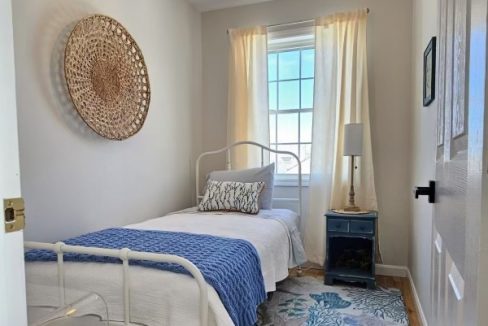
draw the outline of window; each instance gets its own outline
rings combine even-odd
[[[300,158],[302,165],[302,175],[310,174],[312,139],[313,104],[314,90],[314,74],[315,52],[313,45],[313,35],[307,34],[305,43],[301,38],[300,46],[296,46],[296,37],[294,33],[294,47],[286,46],[286,41],[280,40],[279,47],[269,46],[268,61],[268,81],[270,125],[270,145],[274,149],[294,152]],[[286,175],[298,175],[298,166],[292,157],[272,153],[270,161],[275,162],[278,179],[286,179]],[[271,41],[275,40],[270,36]]]

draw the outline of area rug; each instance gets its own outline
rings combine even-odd
[[[330,325],[339,326],[385,326],[408,325],[408,317],[405,305],[400,290],[391,288],[378,288],[374,290],[370,290],[358,287],[338,286],[330,286],[324,285],[322,280],[312,277],[290,278],[279,284],[277,290],[267,302],[260,307],[258,326],[326,326]]]

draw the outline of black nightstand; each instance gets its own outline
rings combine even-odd
[[[336,280],[351,282],[365,283],[368,288],[375,288],[376,284],[375,275],[376,237],[377,221],[378,215],[376,211],[372,211],[366,214],[342,214],[330,211],[325,214],[327,221],[326,257],[324,266],[325,272],[325,284],[331,285]]]

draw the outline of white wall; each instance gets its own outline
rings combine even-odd
[[[411,117],[411,154],[410,158],[411,172],[410,187],[427,185],[429,180],[435,180],[436,123],[437,105],[437,99],[428,107],[423,108],[422,99],[423,53],[431,38],[438,35],[438,0],[414,0],[412,14],[412,74],[412,97],[413,101],[410,113]],[[429,319],[430,313],[430,287],[431,267],[432,219],[433,205],[428,203],[424,197],[417,200],[411,198],[411,216],[409,256],[409,266],[426,318]]]
[[[201,16],[186,1],[160,0],[133,1],[129,0],[45,0],[41,1],[13,0],[16,69],[20,140],[21,184],[26,203],[27,221],[26,235],[28,239],[55,240],[110,226],[123,225],[162,215],[169,211],[185,207],[192,203],[193,185],[193,170],[191,162],[199,151],[201,102]],[[146,59],[152,90],[151,104],[145,125],[137,135],[122,142],[110,141],[97,136],[79,118],[67,96],[62,71],[63,49],[69,32],[77,20],[94,13],[109,15],[123,24],[138,43]]]
[[[202,19],[203,67],[203,103],[204,107],[203,124],[204,135],[203,146],[206,150],[222,147],[226,142],[227,70],[227,28],[275,24],[309,19],[336,12],[367,7],[371,9],[368,34],[369,50],[370,103],[371,108],[376,180],[380,214],[380,229],[383,257],[386,264],[407,265],[408,252],[409,198],[411,194],[408,169],[409,135],[409,120],[411,88],[411,2],[402,0],[299,0],[280,0],[204,13]],[[206,168],[224,168],[223,160],[211,162]]]

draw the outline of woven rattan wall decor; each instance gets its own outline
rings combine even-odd
[[[121,24],[112,18],[101,15],[94,15],[82,19],[74,28],[70,35],[65,49],[64,70],[69,93],[76,109],[88,126],[101,136],[115,140],[122,140],[134,135],[142,128],[148,112],[150,100],[150,87],[146,64],[140,49],[132,37]]]

